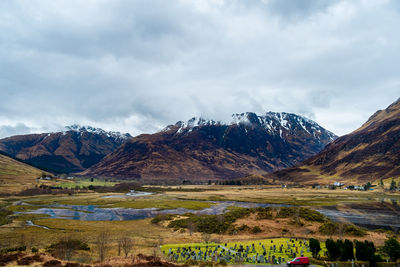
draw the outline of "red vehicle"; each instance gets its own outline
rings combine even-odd
[[[309,261],[308,257],[297,257],[291,261],[287,262],[287,264],[289,267],[294,266],[309,266]]]

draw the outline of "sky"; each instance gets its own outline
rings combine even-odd
[[[128,132],[133,135],[155,132],[180,120],[186,121],[194,116],[229,122],[231,114],[251,111],[261,115],[268,111],[296,113],[309,118],[338,135],[344,135],[358,128],[377,110],[385,108],[400,97],[400,1],[378,0],[190,0],[57,0],[1,0],[0,5],[0,137],[29,133],[57,131],[70,124],[89,125],[115,131]]]

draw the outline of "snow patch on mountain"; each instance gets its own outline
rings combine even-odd
[[[199,117],[194,117],[186,122],[180,121],[173,125],[168,126],[162,131],[176,130],[175,133],[179,134],[184,133],[188,133],[197,127],[218,125],[229,126],[235,125],[239,126],[241,125],[245,127],[245,131],[249,127],[256,125],[263,127],[269,134],[279,136],[283,139],[283,136],[289,133],[294,133],[299,131],[303,131],[310,135],[312,135],[317,139],[323,132],[328,135],[332,142],[337,136],[323,128],[315,122],[302,116],[291,113],[281,112],[268,112],[264,115],[260,116],[252,112],[245,112],[247,113],[233,114],[230,122],[225,122],[209,120]]]
[[[117,139],[124,140],[131,138],[133,137],[130,134],[111,131],[106,131],[100,128],[96,128],[91,126],[83,126],[75,124],[73,125],[67,126],[65,127],[66,131],[63,131],[62,134],[65,135],[67,131],[72,131],[80,133],[81,135],[85,132],[93,133],[94,134],[105,135],[105,136]]]

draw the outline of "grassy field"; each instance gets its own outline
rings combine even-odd
[[[214,204],[203,200],[228,200],[301,205],[306,206],[329,205],[341,205],[345,203],[373,203],[380,199],[400,199],[399,195],[376,191],[366,192],[339,190],[288,189],[264,187],[183,186],[185,187],[165,188],[165,192],[136,198],[122,197],[104,198],[104,196],[110,196],[119,194],[90,193],[70,195],[46,195],[30,197],[16,197],[0,199],[0,205],[12,211],[23,212],[38,208],[38,205],[66,204],[75,205],[94,205],[106,208],[120,207],[127,208],[148,208],[171,209],[177,208],[198,209],[206,208]],[[159,246],[163,244],[162,250],[191,243],[204,243],[204,234],[196,232],[191,234],[187,229],[174,230],[163,223],[155,224],[149,219],[126,221],[85,221],[62,219],[51,219],[44,215],[19,213],[13,215],[13,222],[0,227],[0,247],[10,247],[24,244],[30,247],[37,247],[43,249],[49,245],[66,236],[83,240],[89,244],[92,249],[89,254],[80,255],[78,261],[85,262],[90,262],[97,259],[96,240],[99,234],[104,231],[109,232],[111,248],[109,255],[115,257],[118,253],[117,248],[118,239],[124,236],[130,237],[134,242],[134,254],[141,253],[147,254],[160,253]],[[318,224],[307,222],[302,226],[294,226],[290,218],[267,220],[258,220],[250,216],[236,221],[235,225],[239,227],[244,224],[250,227],[258,226],[263,230],[259,233],[244,231],[233,234],[211,234],[208,238],[218,244],[225,243],[230,247],[237,243],[247,244],[256,242],[263,243],[267,239],[278,237],[285,242],[290,238],[307,239],[314,236],[322,241],[329,237],[318,234]],[[387,236],[385,232],[377,232],[369,231],[366,236],[358,238],[354,237],[340,236],[344,238],[374,241],[376,245],[381,245]],[[49,228],[49,229],[26,225],[26,221],[31,221],[35,224]]]
[[[113,186],[118,183],[117,182],[109,181],[107,181],[103,179],[93,179],[93,181],[90,180],[92,179],[86,178],[75,178],[72,180],[67,180],[65,179],[57,181],[54,185],[59,186],[63,188],[74,189],[78,187],[80,188],[92,186]]]
[[[226,255],[228,251],[231,255],[239,252],[241,246],[248,251],[243,258],[243,263],[256,263],[257,257],[265,253],[266,258],[271,257],[269,258],[281,259],[281,263],[298,256],[312,257],[312,254],[307,247],[308,243],[308,240],[293,238],[275,238],[271,239],[267,239],[221,243],[200,243],[168,244],[161,246],[162,253],[168,258],[182,262],[186,261],[185,257],[180,256],[176,258],[172,255],[180,254],[183,248],[191,248],[197,255],[201,250],[203,257],[201,260],[204,260],[204,255],[207,251],[211,251],[219,255]],[[226,257],[220,256],[220,261],[223,257],[227,263],[234,263],[235,259],[234,257]],[[326,250],[324,241],[323,243],[322,241],[320,255],[323,256]],[[199,260],[197,256],[189,258],[192,259]],[[211,255],[206,259],[211,260]]]
[[[224,200],[282,204],[286,204],[306,206],[322,206],[335,205],[343,203],[363,203],[374,202],[384,200],[388,201],[392,199],[400,201],[400,195],[397,193],[383,192],[382,190],[366,191],[355,191],[339,189],[335,190],[324,189],[298,188],[289,189],[285,188],[268,186],[258,186],[248,187],[234,186],[230,187],[222,186],[213,186],[213,190],[208,190],[197,192],[168,191],[166,194],[171,197],[182,199],[205,200]],[[207,188],[207,185],[202,188]]]
[[[104,208],[134,208],[138,209],[147,208],[170,209],[178,208],[197,209],[203,209],[211,206],[211,203],[202,201],[190,200],[180,200],[161,194],[157,194],[136,198],[120,196],[123,194],[87,193],[86,194],[68,195],[44,196],[34,197],[18,198],[18,200],[28,204],[23,207],[25,209],[35,208],[36,205],[51,205],[55,204],[76,205],[93,205]],[[108,198],[108,196],[115,196],[117,195],[122,197],[114,197]],[[16,197],[11,200],[16,202]]]
[[[31,166],[15,160],[9,157],[0,154],[0,187],[1,193],[11,193],[18,192],[25,189],[33,187],[36,183],[36,178],[40,177],[44,172]]]

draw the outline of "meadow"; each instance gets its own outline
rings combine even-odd
[[[251,240],[247,241],[220,243],[209,243],[171,244],[161,246],[162,253],[171,260],[179,262],[185,262],[189,260],[204,261],[213,261],[218,262],[223,261],[227,263],[244,263],[253,264],[262,263],[283,264],[297,256],[313,257],[309,247],[309,241],[305,239],[291,238],[273,238],[271,239]],[[322,256],[326,255],[325,243],[322,242],[319,254]],[[190,253],[183,253],[190,249]]]

